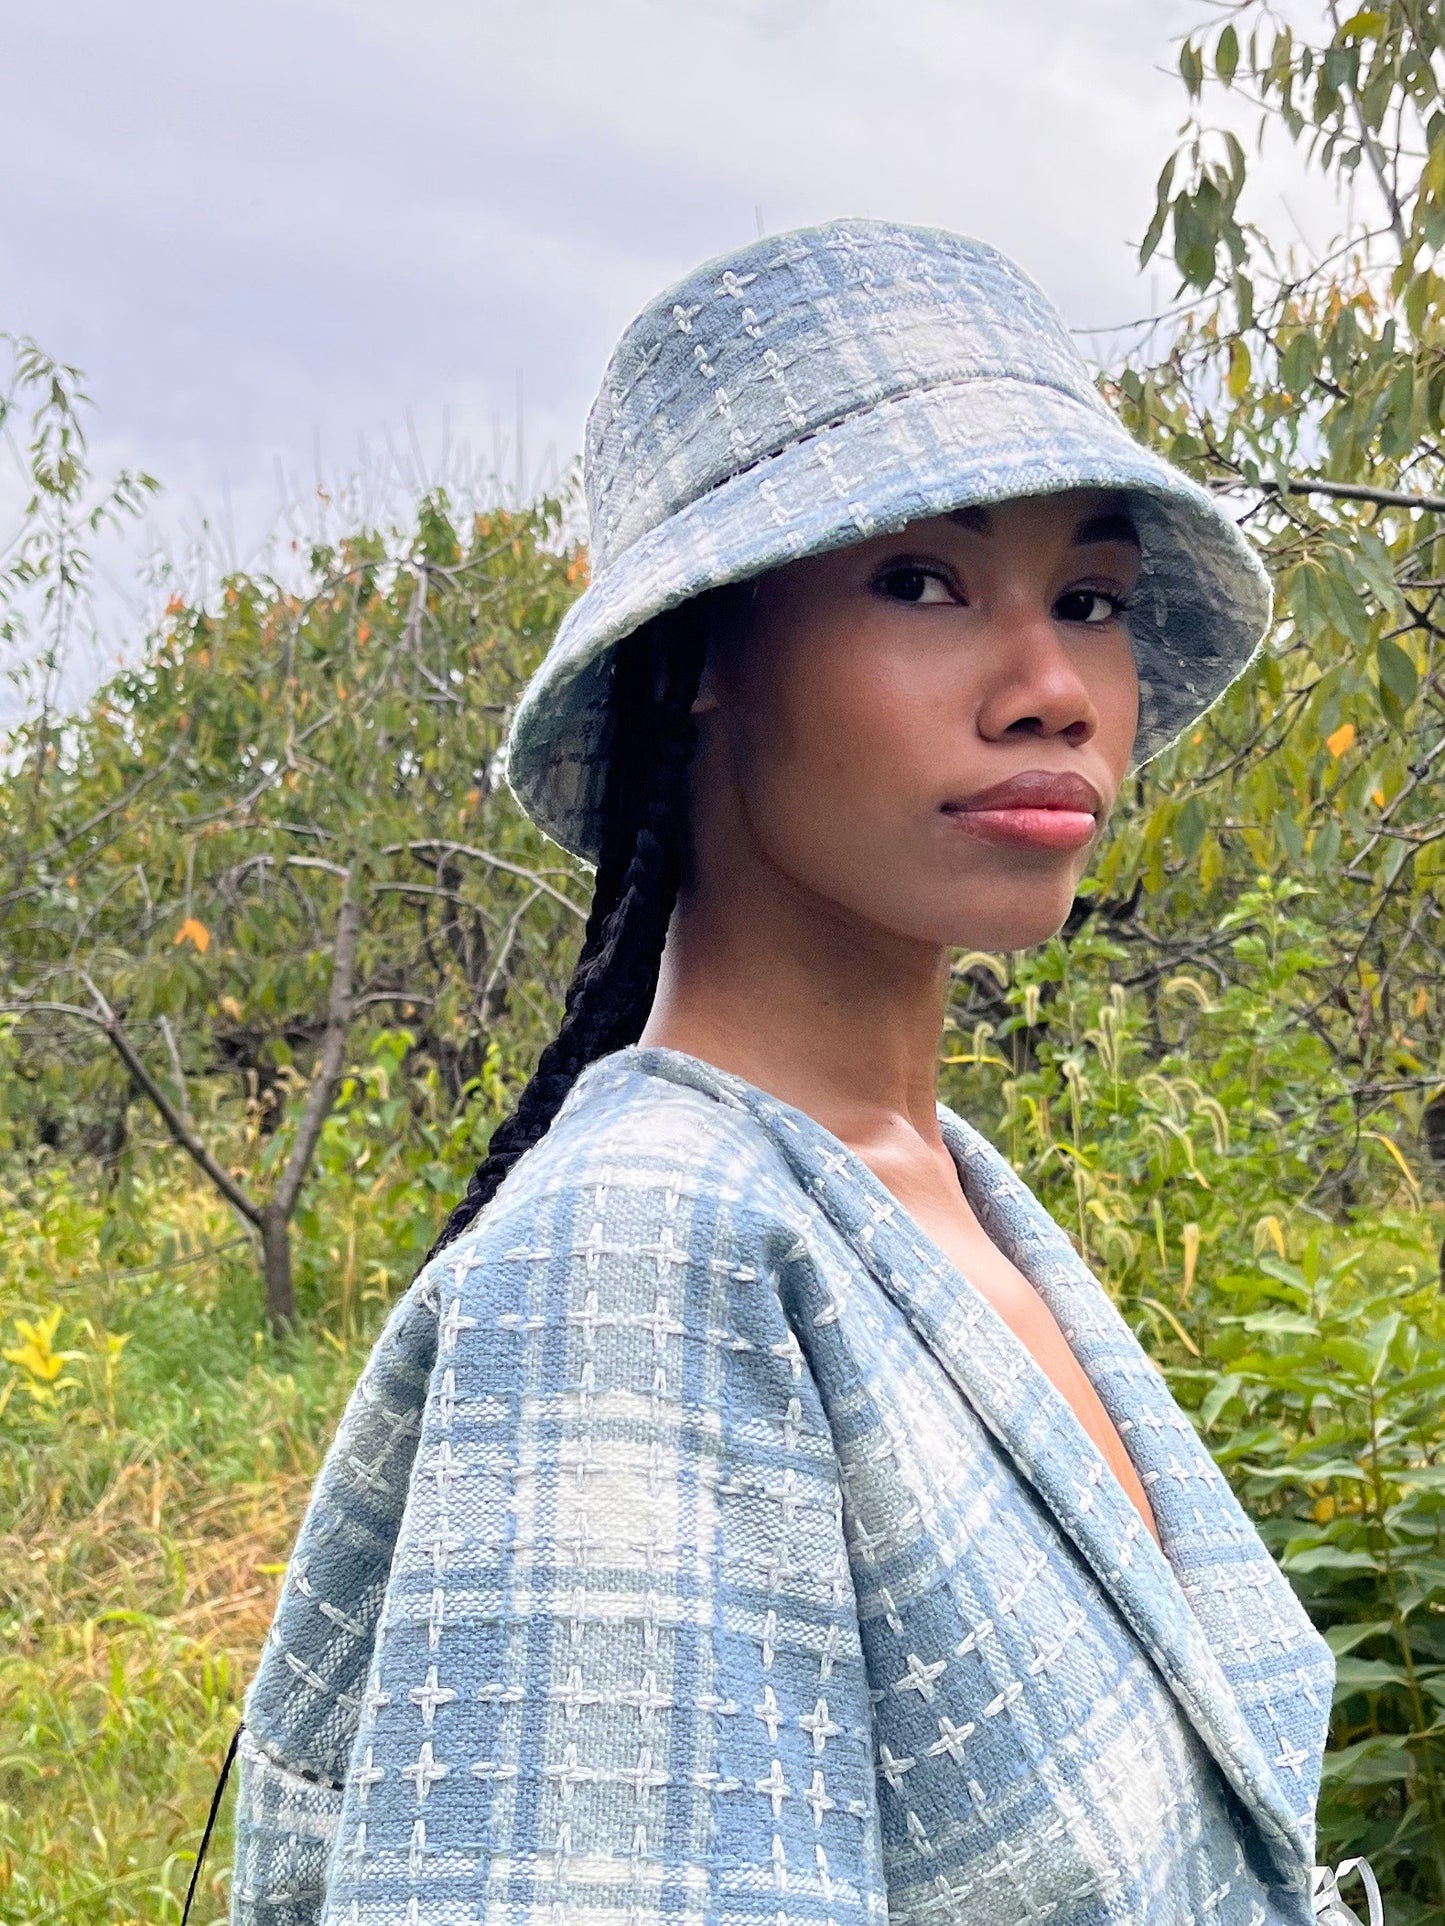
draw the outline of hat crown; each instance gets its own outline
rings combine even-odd
[[[826,427],[897,397],[979,378],[1013,379],[1054,388],[1103,411],[1086,365],[1051,302],[1013,262],[986,243],[922,226],[847,220],[764,239],[704,265],[648,304],[627,329],[612,356],[587,424],[584,469],[593,569],[603,572],[633,543],[717,485]]]

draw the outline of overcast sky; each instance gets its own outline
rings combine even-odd
[[[1184,102],[1174,68],[1178,33],[1206,10],[1188,0],[423,0],[54,1],[5,0],[0,159],[0,324],[83,366],[96,403],[96,465],[142,465],[166,485],[144,539],[180,555],[204,523],[217,565],[253,564],[285,505],[308,517],[317,485],[365,468],[374,490],[439,473],[459,448],[514,487],[519,387],[527,484],[555,477],[579,443],[584,415],[612,342],[639,304],[699,261],[754,237],[843,213],[927,221],[987,238],[1018,258],[1080,328],[1126,321],[1175,291],[1167,267],[1139,280],[1134,254]],[[109,627],[139,622],[146,596],[126,597],[134,547],[106,559]]]

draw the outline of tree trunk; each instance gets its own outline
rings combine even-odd
[[[271,1204],[263,1210],[260,1217],[267,1317],[273,1336],[287,1335],[294,1325],[294,1300],[288,1218]]]

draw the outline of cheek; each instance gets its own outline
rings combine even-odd
[[[772,675],[756,685],[747,727],[749,783],[779,799],[785,791],[793,813],[860,813],[866,799],[869,811],[889,816],[889,798],[900,804],[915,784],[909,779],[948,705],[943,689],[931,689],[916,659],[905,665],[881,640],[795,651],[785,673]]]
[[[1114,647],[1101,657],[1090,680],[1090,696],[1098,718],[1098,746],[1120,776],[1127,765],[1137,732],[1139,713],[1139,686],[1136,659],[1127,635],[1120,635]]]

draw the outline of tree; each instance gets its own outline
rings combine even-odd
[[[1178,59],[1190,114],[1162,173],[1141,260],[1171,254],[1181,279],[1173,311],[1121,332],[1101,383],[1136,432],[1221,495],[1259,546],[1275,580],[1277,619],[1264,658],[1180,745],[1145,770],[1069,928],[1096,922],[1125,948],[1124,987],[1142,992],[1158,1020],[1161,991],[1184,968],[1215,993],[1246,987],[1260,964],[1238,906],[1289,891],[1312,958],[1289,992],[1292,1019],[1319,1044],[1352,1096],[1347,1122],[1309,1088],[1290,1096],[1283,1122],[1314,1173],[1305,1198],[1325,1211],[1348,1210],[1376,1193],[1381,1175],[1416,1179],[1445,1141],[1445,453],[1445,281],[1435,263],[1445,232],[1445,105],[1441,9],[1402,1],[1344,16],[1331,5],[1327,33],[1312,42],[1257,0],[1229,0],[1210,29],[1185,36]],[[1212,102],[1255,120],[1259,144],[1284,141],[1341,190],[1342,231],[1317,260],[1283,256],[1245,216],[1251,164],[1237,132],[1207,123]],[[961,1027],[1002,1015],[988,971],[972,970],[959,1005]]]
[[[1407,1256],[1445,1177],[1445,442],[1445,277],[1445,9],[1403,0],[1346,15],[1331,5],[1313,38],[1257,0],[1230,0],[1179,47],[1190,113],[1162,173],[1141,259],[1172,256],[1181,280],[1171,312],[1119,333],[1100,382],[1137,432],[1218,492],[1259,546],[1275,583],[1278,616],[1262,662],[1176,748],[1144,770],[1061,941],[1031,959],[962,958],[953,1048],[976,1114],[992,1085],[996,1128],[1103,1271],[1198,1421],[1341,1661],[1321,1810],[1322,1851],[1367,1855],[1388,1887],[1391,1922],[1438,1921],[1445,1898],[1445,1562],[1442,1547],[1440,1303]],[[1249,218],[1249,124],[1340,189],[1341,233],[1315,257],[1277,251]]]
[[[289,1229],[360,1025],[409,1024],[414,1059],[430,1059],[455,1104],[496,1049],[509,1060],[550,1017],[553,983],[585,914],[572,867],[524,821],[498,777],[496,758],[509,707],[581,578],[582,562],[559,538],[559,503],[456,523],[443,497],[430,497],[410,532],[360,534],[337,551],[313,551],[305,593],[238,576],[212,612],[173,601],[157,644],[139,668],[116,675],[81,715],[61,724],[43,707],[17,736],[26,777],[0,787],[0,828],[11,885],[0,900],[5,1006],[22,1020],[19,1057],[40,1120],[75,1134],[80,1098],[120,1116],[141,1097],[178,1145],[259,1238],[270,1322],[282,1329],[295,1314]]]

